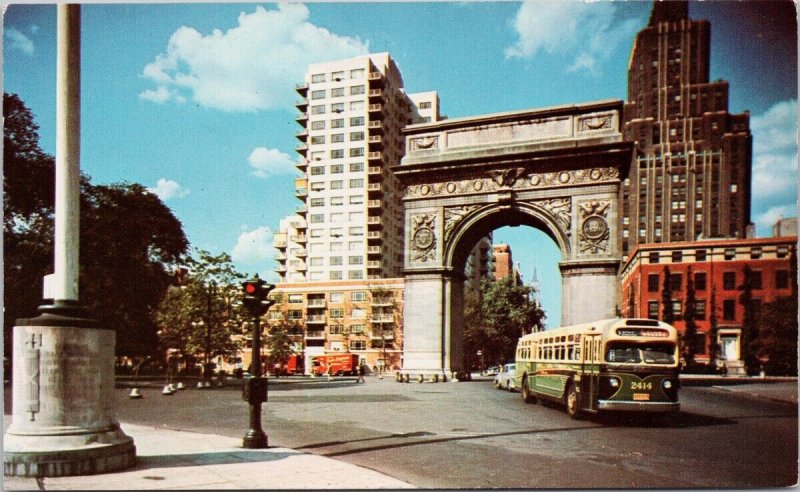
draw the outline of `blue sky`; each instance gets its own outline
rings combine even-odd
[[[458,117],[627,96],[627,63],[635,33],[647,25],[651,2],[505,2],[242,4],[86,4],[82,10],[82,116],[81,167],[96,183],[137,182],[154,189],[181,221],[193,246],[213,252],[230,252],[240,270],[274,280],[271,240],[280,220],[299,204],[293,193],[296,155],[295,84],[302,80],[307,64],[388,50],[400,66],[408,92],[439,90],[443,114]],[[764,236],[778,215],[795,216],[797,196],[797,36],[794,7],[774,2],[706,2],[691,2],[690,17],[709,19],[712,26],[712,78],[730,81],[730,111],[750,111],[754,141],[752,218]],[[4,91],[18,94],[36,116],[43,149],[55,154],[55,5],[15,5],[6,8],[3,33]],[[560,290],[557,248],[544,234],[528,227],[496,231],[495,242],[509,242],[527,280],[537,268],[550,327],[559,324]]]

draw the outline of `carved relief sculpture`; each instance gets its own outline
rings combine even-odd
[[[535,203],[541,206],[551,214],[553,215],[558,223],[563,229],[567,237],[571,235],[571,198],[554,198]]]
[[[411,220],[412,224],[411,245],[411,262],[421,262],[434,261],[436,257],[436,236],[435,232],[436,222],[436,215],[431,213],[412,216]]]
[[[582,224],[580,229],[579,248],[580,253],[584,253],[595,254],[608,252],[609,228],[607,220],[607,216],[610,205],[610,201],[604,201],[592,200],[579,205],[580,209]]]
[[[449,207],[444,209],[444,240],[448,241],[455,227],[466,215],[480,207],[480,205],[466,205],[464,206]]]

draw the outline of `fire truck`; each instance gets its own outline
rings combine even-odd
[[[327,374],[338,375],[350,374],[351,375],[357,374],[359,362],[359,358],[358,354],[326,354],[313,357],[312,362],[312,370],[313,374],[318,376]]]

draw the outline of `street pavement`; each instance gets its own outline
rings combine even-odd
[[[242,440],[223,436],[171,430],[121,423],[123,431],[133,438],[137,449],[137,465],[126,471],[99,475],[47,478],[4,477],[3,490],[167,490],[188,489],[193,490],[256,489],[391,489],[414,488],[409,484],[369,469],[333,459],[284,448],[272,448],[257,450],[241,448]]]
[[[273,448],[254,450],[241,448],[241,439],[224,436],[122,423],[123,431],[134,439],[137,450],[137,466],[122,472],[87,476],[44,478],[3,477],[3,490],[111,490],[244,489],[392,489],[415,488],[410,484],[370,469],[341,461],[286,448]],[[750,377],[744,384],[729,385],[730,380],[706,378],[683,381],[687,385],[708,385],[726,391],[737,392],[752,397],[797,404],[797,384],[776,384]],[[10,416],[5,415],[7,427]]]

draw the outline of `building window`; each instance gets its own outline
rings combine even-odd
[[[344,293],[340,292],[335,292],[337,293],[330,293],[330,302],[333,303],[342,303],[344,300]]]
[[[325,112],[325,107],[326,106],[322,105],[311,106],[311,114],[316,114],[314,115],[320,114],[324,114]]]
[[[735,320],[735,300],[731,299],[723,300],[723,320],[730,321]]]
[[[325,98],[325,90],[316,90],[311,92],[311,99],[321,99]]]
[[[340,113],[344,112],[344,103],[333,103],[335,104],[331,104],[331,112],[336,113]]]
[[[335,180],[330,182],[330,188],[331,190],[338,189],[342,189],[343,187],[343,180]]]
[[[683,314],[682,311],[682,301],[678,300],[673,300],[672,303],[672,313],[675,320],[681,319]]]
[[[682,286],[682,274],[680,273],[672,273],[670,276],[670,284],[673,291],[677,291],[681,290]]]
[[[348,260],[348,264],[351,265],[362,265],[363,263],[363,256],[350,256]]]
[[[335,119],[331,120],[331,128],[343,128],[344,126],[344,119],[339,118],[341,119]]]
[[[350,150],[349,148],[349,153],[350,157],[357,157],[364,156],[364,148],[351,148]]]
[[[331,89],[331,97],[343,97],[345,94],[344,88],[340,87],[339,88],[335,88]]]
[[[736,272],[723,272],[723,286],[724,290],[732,290],[736,289]]]
[[[751,247],[750,258],[753,259],[757,259],[761,258],[762,254],[762,248],[758,247],[753,247],[752,249]]]
[[[344,220],[344,214],[342,213],[331,213],[330,216],[330,222],[335,223],[343,222]]]
[[[672,255],[672,262],[674,263],[678,263],[682,262],[682,251],[673,251],[671,257]]]
[[[302,319],[303,315],[303,311],[301,310],[288,310],[287,313],[287,319],[290,320],[297,320]]]
[[[317,83],[324,82],[325,80],[325,74],[313,74],[311,78],[311,82],[313,83]]]
[[[700,250],[696,250],[695,253],[695,260],[698,262],[702,262],[706,261],[706,250],[702,249]]]
[[[340,256],[333,256],[329,258],[329,264],[332,266],[339,266],[343,264],[343,258]]]
[[[312,266],[322,266],[323,264],[323,258],[321,257],[313,257],[309,259],[309,265]]]
[[[432,104],[433,103],[425,101],[427,102],[422,102],[419,104],[419,108],[422,109],[430,109],[432,106]]]
[[[325,142],[325,138],[324,134],[319,136],[313,136],[312,135],[310,144],[324,144]]]
[[[354,340],[350,342],[350,349],[352,350],[359,351],[366,350],[366,341],[360,340]]]
[[[333,149],[335,150],[331,150],[330,155],[331,159],[339,159],[344,157],[344,150],[342,149]]]
[[[763,287],[763,280],[761,271],[751,271],[751,288],[755,290],[761,290]]]
[[[302,303],[303,301],[303,295],[301,294],[289,294],[288,297],[288,302],[291,303]]]
[[[363,199],[364,199],[363,195],[351,195],[349,198],[349,202],[352,206],[353,205],[363,204]]]
[[[357,132],[351,132],[350,135],[350,140],[353,141],[363,141],[364,139],[364,133],[363,131],[359,131]]]
[[[309,222],[312,223],[320,223],[324,222],[324,214],[311,214],[309,218]]]
[[[331,73],[332,80],[336,81],[340,81],[344,79],[344,71],[337,71]]]
[[[348,273],[348,278],[352,280],[358,280],[363,279],[363,271],[361,270],[350,270]]]
[[[707,277],[705,272],[697,272],[694,277],[695,285],[695,291],[705,291],[707,283]]]
[[[357,126],[364,126],[365,120],[366,119],[362,116],[357,116],[359,117],[354,117],[350,118],[350,126],[356,127]]]
[[[358,222],[363,220],[364,218],[364,213],[360,211],[357,212],[351,212],[350,211],[348,220],[351,222]]]
[[[340,133],[336,134],[332,134],[331,137],[331,143],[340,143],[344,142],[344,134]]]
[[[321,130],[325,128],[325,122],[324,120],[320,120],[318,121],[313,121],[311,124],[311,129],[314,130]]]
[[[335,197],[331,197],[330,200],[330,205],[333,206],[339,206],[343,205],[343,197],[339,196]]]
[[[700,320],[704,320],[706,317],[706,300],[697,300],[695,304],[695,317]]]
[[[329,248],[331,252],[335,252],[342,251],[343,242],[332,242],[330,243],[329,244]]]
[[[364,179],[360,178],[358,179],[351,179],[349,183],[349,187],[352,189],[363,188],[364,186]]]
[[[342,164],[336,164],[331,166],[330,170],[331,174],[336,174],[343,173],[344,171],[344,165]]]
[[[357,95],[364,94],[365,92],[365,86],[363,85],[359,85],[355,86],[350,87],[350,94],[353,95]]]
[[[785,289],[789,287],[789,270],[777,270],[775,273],[775,289]]]
[[[363,236],[363,227],[359,226],[355,227],[350,227],[349,230],[349,234],[352,236]]]
[[[344,318],[344,309],[342,308],[332,308],[329,310],[330,316],[330,318],[335,319],[339,319]]]
[[[787,246],[778,246],[776,254],[778,258],[784,258],[788,255],[788,251],[789,251]]]
[[[332,324],[334,325],[330,325],[329,331],[331,335],[343,335],[344,333],[344,325],[338,324]]]
[[[360,172],[364,170],[364,163],[362,162],[358,162],[356,163],[351,163],[349,166],[349,170],[352,172]]]
[[[364,291],[354,291],[356,292],[351,292],[351,301],[356,302],[363,302],[367,300],[367,293]]]
[[[363,110],[365,106],[365,102],[362,100],[358,101],[354,101],[350,102],[350,110],[354,111],[358,111]]]
[[[659,302],[657,301],[649,301],[648,304],[648,318],[653,319],[659,319]]]
[[[736,256],[736,250],[733,248],[727,248],[726,250],[725,248],[724,256],[725,260],[733,260]]]
[[[658,274],[649,274],[648,277],[648,292],[659,292],[660,275]]]
[[[359,79],[364,77],[365,70],[362,68],[358,69],[353,69],[350,71],[350,75],[351,79]]]
[[[355,334],[363,334],[365,330],[365,325],[363,324],[352,324],[354,325],[350,325],[350,333]],[[355,312],[356,310],[354,308],[353,312],[353,316],[354,318],[358,317],[362,318],[365,316],[355,316]],[[362,311],[364,310],[360,310],[358,311]]]
[[[310,174],[313,175],[322,175],[326,172],[324,166],[312,166],[310,169]]]
[[[366,311],[362,308],[352,308],[351,313],[351,318],[358,319],[362,319],[366,318]]]
[[[651,264],[655,264],[659,263],[659,253],[657,252],[650,252],[649,255],[649,263]]]

